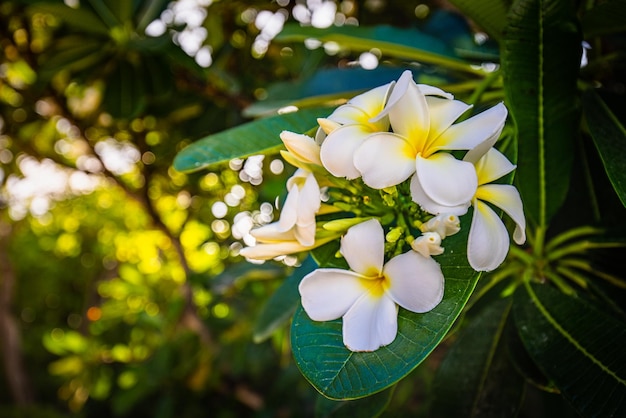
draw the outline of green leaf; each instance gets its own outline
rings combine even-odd
[[[626,416],[626,333],[626,325],[579,298],[568,296],[546,285],[527,283],[516,292],[514,300],[514,317],[522,340],[530,355],[547,377],[552,379],[563,395],[582,416]]]
[[[145,77],[136,66],[124,60],[120,60],[117,64],[115,71],[107,78],[107,86],[103,100],[103,104],[108,112],[113,116],[117,118],[131,119],[143,111],[146,105],[145,84]]]
[[[517,0],[511,8],[502,51],[502,62],[504,73],[506,101],[517,128],[519,151],[518,167],[516,176],[525,206],[525,211],[540,227],[545,227],[564,201],[568,190],[573,157],[573,141],[577,134],[579,123],[578,98],[576,85],[581,53],[581,39],[576,20],[575,11],[570,1],[554,0]]]
[[[587,39],[593,37],[622,32],[626,31],[626,1],[622,0],[613,0],[602,2],[597,4],[583,16],[582,21],[583,33]]]
[[[242,157],[278,150],[282,145],[279,135],[284,130],[299,132],[305,132],[316,126],[317,118],[327,116],[332,112],[332,108],[324,107],[320,108],[303,109],[296,112],[278,115],[253,121],[201,139],[193,143],[181,151],[174,159],[174,169],[184,172],[196,171],[217,163],[227,161],[233,158]]]
[[[626,128],[611,110],[603,99],[594,91],[590,90],[583,97],[583,107],[589,130],[602,160],[606,172],[612,185],[623,205],[626,206]]]
[[[92,34],[108,36],[109,32],[108,28],[99,17],[87,8],[72,8],[63,4],[39,3],[28,8],[29,13],[34,13],[38,12],[51,14],[62,21],[69,26],[80,31]]]
[[[308,39],[316,39],[322,42],[335,42],[342,47],[356,52],[369,51],[373,48],[379,48],[384,55],[405,59],[418,61],[422,63],[437,65],[451,69],[476,74],[484,74],[482,70],[473,68],[470,64],[461,60],[439,39],[412,28],[403,29],[384,25],[368,27],[360,26],[344,26],[322,29],[311,27],[303,27],[297,24],[287,24],[274,40],[278,42],[303,42]]]
[[[460,10],[466,16],[478,24],[489,36],[498,41],[501,40],[506,23],[506,17],[508,9],[507,1],[503,0],[451,0],[450,2]]]
[[[480,274],[471,269],[466,260],[467,227],[459,233],[446,239],[446,254],[435,258],[441,265],[445,280],[445,293],[442,302],[430,312],[419,314],[400,309],[398,316],[398,335],[392,343],[373,352],[352,352],[343,345],[341,320],[322,322],[312,321],[300,306],[297,310],[292,323],[291,337],[294,357],[298,366],[305,377],[315,388],[325,396],[332,399],[347,400],[365,397],[389,387],[407,375],[423,361],[441,341],[466,303],[474,288]]]
[[[516,416],[524,394],[524,379],[515,370],[508,356],[505,331],[512,304],[511,298],[497,300],[486,307],[464,328],[439,367],[434,383],[435,402],[428,416],[435,417],[471,417],[498,418],[508,416]]]
[[[320,395],[317,400],[315,410],[315,418],[347,417],[356,418],[374,418],[379,416],[386,410],[394,391],[392,387],[390,389],[380,392],[368,397],[349,401],[334,401]]]
[[[267,301],[262,308],[255,323],[253,331],[253,338],[254,342],[258,343],[263,341],[270,337],[272,333],[290,319],[298,306],[300,299],[300,295],[298,290],[298,286],[303,277],[317,267],[317,263],[309,256],[299,268],[294,271],[283,283]]]

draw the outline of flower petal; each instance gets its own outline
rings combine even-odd
[[[397,334],[397,306],[387,295],[383,294],[379,295],[371,293],[366,293],[357,301],[343,317],[343,341],[347,348],[353,351],[373,351],[383,346],[390,344],[395,338]]]
[[[468,260],[472,268],[477,271],[491,271],[498,267],[504,260],[508,252],[510,243],[508,233],[503,223],[496,213],[485,203],[475,199],[474,204],[474,211],[471,224],[468,241],[468,248],[467,252]]]
[[[361,283],[365,280],[357,274],[348,270],[336,269],[319,269],[310,273],[302,279],[299,285],[299,290],[303,307],[311,319],[318,321],[325,321],[337,319],[343,316],[354,304],[362,295],[366,293],[368,288]]]
[[[251,230],[250,233],[256,240],[266,243],[270,242],[274,242],[291,241],[295,239],[294,233],[292,229],[288,229],[286,230],[280,227],[279,222],[274,222]]]
[[[431,214],[436,215],[447,213],[446,214],[461,216],[466,213],[471,203],[469,202],[454,206],[450,206],[442,205],[432,200],[424,191],[416,175],[411,178],[410,187],[412,200],[421,206],[422,209]]]
[[[439,135],[447,129],[465,112],[473,106],[471,106],[457,100],[451,100],[434,97],[425,97],[428,104],[430,119],[430,128],[428,136],[428,142],[427,147],[437,139]]]
[[[501,102],[491,108],[462,122],[453,125],[441,134],[429,149],[433,152],[437,150],[471,150],[466,156],[466,160],[473,163],[485,154],[493,145],[497,140],[504,126],[507,115],[507,109]]]
[[[416,175],[423,190],[430,199],[439,204],[453,207],[471,202],[477,187],[477,176],[473,164],[456,159],[451,154],[445,153],[437,153],[426,159],[418,155],[416,159]]]
[[[379,189],[396,185],[407,179],[411,174],[415,172],[415,159],[416,151],[403,137],[389,133],[377,133],[368,137],[358,149],[354,155],[354,165],[360,172],[365,183],[372,188]]]
[[[460,231],[460,220],[456,215],[448,213],[442,213],[432,218],[420,226],[420,231],[424,233],[427,232],[436,232],[442,239],[455,234]]]
[[[311,173],[307,173],[306,179],[300,189],[300,193],[298,197],[298,218],[297,225],[307,225],[315,222],[315,216],[321,205],[320,188],[313,174]]]
[[[511,217],[516,224],[516,227],[513,236],[515,242],[521,245],[526,241],[525,230],[526,224],[523,209],[523,204],[519,192],[515,187],[511,185],[490,184],[481,186],[477,190],[476,198],[489,202],[502,209],[505,213]]]
[[[478,184],[481,185],[489,183],[505,175],[514,170],[516,166],[509,161],[504,155],[495,148],[491,148],[475,165],[478,179]]]
[[[424,232],[421,236],[417,237],[411,244],[411,248],[418,253],[425,257],[429,257],[433,255],[438,255],[443,254],[444,250],[441,246],[441,236],[436,232]]]
[[[345,177],[349,179],[354,179],[360,177],[360,173],[355,166],[353,161],[355,152],[364,142],[372,132],[364,125],[345,125],[331,132],[326,138],[321,147],[321,160],[324,167],[332,174],[337,177]]]
[[[281,211],[279,220],[278,225],[281,231],[286,231],[292,228],[296,224],[298,217],[298,210],[300,195],[300,191],[299,187],[295,186],[289,190]]]
[[[376,219],[371,219],[351,227],[341,241],[340,251],[353,271],[367,277],[374,277],[379,276],[382,270],[384,261],[384,232],[380,222]]]
[[[258,244],[254,246],[241,249],[239,254],[244,257],[255,260],[269,260],[279,256],[298,253],[308,250],[314,247],[308,247],[301,245],[298,241],[292,240],[293,241],[274,242],[265,244],[265,243]]]
[[[316,226],[316,222],[312,222],[309,224],[297,224],[295,228],[294,234],[296,239],[301,245],[306,246],[313,246],[315,242]]]
[[[280,137],[288,151],[296,158],[302,162],[315,164],[317,165],[321,165],[320,156],[320,148],[313,138],[308,136],[288,131],[282,131]]]
[[[438,263],[430,257],[425,257],[413,251],[409,251],[393,258],[386,264],[383,271],[389,285],[387,292],[397,304],[410,311],[420,313],[430,311],[442,301],[444,290],[444,277]]]
[[[390,91],[395,82],[392,82],[375,88],[356,96],[349,100],[348,104],[360,108],[368,114],[370,118],[379,114],[383,109]]]
[[[439,96],[446,99],[452,100],[454,97],[453,95],[438,88],[433,86],[422,84],[417,84],[418,87],[424,96]]]
[[[324,120],[320,124],[327,134],[333,131],[328,129],[332,127],[332,122],[343,125],[368,123],[371,116],[366,113],[362,108],[349,104],[345,104],[334,110],[333,113],[326,118],[330,123]]]

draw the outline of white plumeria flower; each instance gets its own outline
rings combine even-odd
[[[241,254],[251,259],[269,259],[278,256],[303,251],[311,248],[315,245],[316,223],[315,215],[321,207],[320,188],[313,174],[299,168],[287,182],[288,193],[278,221],[258,228],[251,231],[251,235],[262,244],[242,249]]]
[[[413,251],[399,255],[384,264],[384,231],[378,220],[371,219],[360,224],[351,227],[342,239],[340,250],[351,270],[328,268],[319,269],[305,276],[299,286],[303,307],[310,318],[316,321],[325,321],[343,318],[343,341],[347,348],[353,351],[372,351],[391,343],[395,339],[397,332],[397,317],[398,305],[410,311],[420,313],[430,311],[442,301],[444,289],[444,278],[438,263],[430,257],[425,257]]]
[[[447,213],[462,215],[467,211],[477,186],[476,173],[471,162],[458,160],[448,153],[441,151],[478,149],[482,154],[497,140],[505,123],[507,111],[503,104],[499,104],[477,115],[457,124],[452,123],[472,106],[446,96],[436,98],[434,89],[431,95],[426,95],[414,81],[410,71],[405,71],[395,85],[383,112],[376,119],[388,116],[393,132],[382,132],[371,134],[355,152],[354,164],[361,174],[364,182],[371,187],[379,189],[399,184],[413,175],[411,186],[412,199],[431,214]]]
[[[472,202],[474,209],[468,240],[468,259],[471,266],[478,271],[491,271],[498,267],[504,260],[508,252],[510,242],[507,230],[500,218],[485,202],[488,202],[500,208],[511,217],[516,224],[513,236],[514,241],[521,246],[525,241],[525,219],[523,211],[523,205],[519,193],[513,185],[493,184],[487,184],[513,171],[516,167],[501,153],[493,148],[476,163],[476,169],[478,180],[478,187]]]
[[[353,159],[354,152],[372,132],[389,131],[389,121],[386,116],[374,122],[372,118],[382,112],[392,83],[390,83],[371,90],[355,97],[346,104],[339,107],[326,119],[318,119],[321,128],[328,135],[321,144],[321,159],[324,166],[330,173],[337,177],[345,177],[350,180],[361,176],[359,172],[354,166]]]
[[[280,137],[288,151],[296,160],[305,164],[312,164],[321,166],[322,164],[320,158],[320,147],[313,138],[309,136],[288,131],[281,132]]]

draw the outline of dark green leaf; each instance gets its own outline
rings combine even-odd
[[[298,286],[303,277],[317,267],[317,263],[309,256],[299,268],[294,271],[283,283],[267,301],[259,314],[254,326],[253,335],[254,342],[261,342],[268,338],[274,331],[288,321],[295,311],[300,300],[300,295],[298,290]]]
[[[111,9],[111,5],[109,5],[103,0],[88,0],[89,3],[93,8],[102,21],[110,28],[116,27],[122,25],[122,21],[113,13]]]
[[[369,51],[373,48],[379,48],[384,55],[405,59],[415,60],[424,63],[438,65],[452,69],[473,73],[483,73],[457,57],[452,49],[447,47],[445,43],[416,29],[408,28],[403,29],[389,26],[379,26],[367,27],[347,25],[325,29],[320,29],[312,27],[302,27],[296,24],[287,24],[274,40],[278,42],[303,42],[308,39],[316,39],[322,42],[335,42],[344,48],[354,51]]]
[[[146,104],[145,87],[145,76],[132,64],[123,60],[118,62],[116,69],[107,79],[107,87],[105,91],[103,103],[107,111],[115,117],[120,118],[130,119],[136,116],[144,109]]]
[[[41,57],[40,77],[43,81],[48,80],[61,71],[65,71],[73,73],[93,67],[100,63],[108,57],[109,52],[107,51],[105,42],[99,39],[91,39],[76,35],[72,35],[60,39],[54,46]]]
[[[225,269],[222,273],[212,278],[210,283],[212,291],[218,294],[224,294],[235,288],[243,286],[247,281],[256,280],[263,280],[276,279],[284,275],[284,268],[276,264],[268,263],[257,265],[243,262],[234,264]]]
[[[316,418],[348,417],[355,418],[373,418],[377,417],[385,411],[390,401],[394,391],[392,387],[390,389],[383,391],[368,397],[349,401],[334,401],[320,395],[317,400],[315,414]]]
[[[502,51],[502,62],[504,69],[506,101],[518,131],[519,157],[516,177],[527,215],[544,228],[562,204],[567,194],[573,158],[573,142],[579,126],[578,96],[576,83],[581,53],[581,39],[572,2],[559,0],[517,0],[511,8]]]
[[[624,125],[616,116],[598,94],[592,91],[588,91],[584,96],[583,101],[584,111],[590,133],[597,148],[610,181],[619,198],[624,206],[626,205],[626,129]]]
[[[60,3],[56,4],[48,3],[39,3],[28,8],[30,13],[38,12],[48,13],[53,15],[69,26],[75,29],[92,34],[108,36],[109,32],[107,27],[99,17],[87,8],[79,8],[75,9]]]
[[[461,333],[447,354],[439,368],[434,383],[435,401],[429,416],[436,417],[491,417],[495,418],[516,416],[524,393],[524,379],[515,371],[507,353],[507,346],[504,340],[506,326],[513,301],[509,298],[495,301],[481,311]]]
[[[622,0],[613,0],[602,2],[597,4],[590,10],[583,15],[582,22],[583,32],[586,38],[588,38],[626,31],[626,1]]]
[[[137,33],[143,33],[146,27],[152,22],[159,17],[162,12],[166,9],[169,2],[169,0],[148,0],[141,2],[143,3],[141,7],[136,16],[137,24],[136,22]]]
[[[594,416],[615,417],[626,416],[626,333],[626,325],[581,299],[563,294],[548,285],[527,283],[516,292],[514,302],[514,317],[522,340],[530,355],[544,373],[552,379],[563,395],[583,416]]]
[[[498,41],[501,40],[506,23],[506,17],[508,9],[507,0],[451,0],[451,3],[457,7],[466,16],[474,21],[490,36]]]
[[[480,274],[475,272],[468,264],[466,257],[467,228],[458,234],[446,239],[446,253],[436,258],[442,267],[446,286],[443,301],[431,311],[424,314],[419,314],[400,309],[398,317],[398,335],[392,343],[373,352],[352,352],[343,345],[341,320],[325,322],[315,322],[310,319],[300,306],[297,311],[293,320],[291,337],[294,356],[297,364],[303,374],[321,393],[330,398],[347,400],[365,397],[389,387],[404,377],[419,365],[441,341],[459,314],[472,292]]]
[[[299,132],[305,132],[316,126],[317,118],[326,116],[332,112],[331,108],[319,108],[303,109],[296,112],[278,115],[253,121],[219,133],[201,139],[193,143],[179,153],[174,160],[174,169],[185,172],[199,170],[214,164],[226,161],[238,157],[244,157],[279,149],[282,145],[279,135],[284,130]]]

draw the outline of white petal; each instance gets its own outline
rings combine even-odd
[[[380,222],[376,219],[371,219],[351,227],[341,241],[340,251],[346,260],[352,270],[364,276],[371,277],[379,276],[382,270],[384,259],[384,232]]]
[[[353,351],[373,351],[383,346],[390,344],[395,338],[397,334],[397,306],[389,297],[384,294],[381,295],[366,293],[357,301],[343,317],[343,341],[347,348]]]
[[[491,271],[498,267],[504,260],[509,250],[509,238],[507,230],[498,215],[486,204],[478,200],[474,200],[474,211],[468,239],[468,249],[467,254],[469,263],[474,270],[481,271]]]
[[[479,185],[486,184],[498,179],[514,170],[516,166],[509,161],[504,155],[495,148],[491,148],[476,164],[476,169]]]
[[[383,109],[390,91],[395,82],[393,82],[372,89],[349,100],[348,104],[358,107],[367,113],[370,118],[379,114]]]
[[[471,202],[477,187],[477,176],[473,164],[455,159],[451,154],[445,153],[438,153],[431,156],[427,159],[418,155],[416,161],[416,175],[423,190],[430,199],[439,204],[453,207]]]
[[[436,87],[428,85],[422,84],[418,84],[418,86],[423,95],[428,96],[439,96],[450,100],[454,98],[455,97],[451,94],[446,92]]]
[[[301,245],[306,246],[313,246],[315,242],[316,224],[317,223],[313,222],[309,224],[297,224],[295,227],[294,234],[296,239]]]
[[[297,241],[292,241],[274,242],[265,244],[263,243],[250,247],[245,247],[240,251],[240,255],[250,259],[259,260],[269,260],[279,256],[298,253],[313,248],[311,247],[306,247],[302,245]]]
[[[373,134],[359,147],[354,156],[354,165],[360,172],[365,183],[372,188],[379,189],[396,185],[407,179],[411,174],[415,172],[415,159],[416,151],[403,137],[389,133],[380,133],[378,134]]]
[[[349,179],[354,179],[360,177],[360,173],[354,165],[353,161],[355,152],[364,142],[372,132],[364,125],[346,125],[331,132],[324,141],[321,147],[321,160],[324,167],[332,174],[337,177],[345,177]]]
[[[506,107],[501,103],[487,110],[464,121],[457,124],[453,125],[441,134],[429,150],[435,151],[436,150],[471,150],[466,157],[467,161],[474,163],[488,151],[498,139],[506,121],[507,113]]]
[[[362,108],[348,104],[340,106],[326,119],[332,122],[343,125],[358,124],[367,123],[371,116],[366,113]],[[320,124],[327,133],[333,132],[326,129],[333,126],[324,120],[323,123]]]
[[[411,244],[411,248],[418,253],[425,257],[429,257],[433,255],[438,255],[443,254],[444,250],[441,246],[441,236],[436,232],[425,232],[420,236],[415,239]]]
[[[279,222],[274,222],[251,230],[250,233],[254,238],[261,242],[274,242],[291,241],[295,239],[294,233],[292,229],[285,230],[280,227]]]
[[[364,279],[355,273],[350,271],[338,269],[319,269],[310,273],[302,279],[299,285],[299,290],[303,307],[311,319],[318,321],[325,321],[337,319],[343,316],[363,294],[367,293],[367,288],[361,283]]]
[[[286,231],[292,228],[296,224],[298,217],[298,208],[300,196],[300,191],[299,187],[295,186],[289,190],[281,211],[279,220],[278,225],[281,231]]]
[[[395,302],[407,310],[418,313],[430,311],[442,301],[444,290],[444,278],[438,263],[430,257],[425,257],[413,251],[409,251],[393,258],[384,266],[384,273],[389,282],[387,292]]]
[[[434,142],[439,135],[447,129],[465,112],[473,106],[471,106],[457,100],[451,100],[432,97],[425,97],[429,107],[430,123],[430,128],[428,136],[428,143]]]
[[[450,206],[442,205],[432,200],[424,191],[416,175],[411,178],[410,187],[412,200],[421,206],[422,209],[431,214],[435,215],[444,214],[443,213],[460,216],[466,213],[470,205],[470,202],[454,206]]]
[[[308,136],[295,133],[288,131],[282,131],[280,137],[288,151],[298,159],[303,162],[321,165],[320,156],[319,158],[320,148],[319,146],[314,139]]]
[[[321,205],[320,188],[313,174],[309,172],[305,181],[300,190],[300,193],[298,197],[298,218],[297,225],[307,225],[315,222],[315,215],[318,211]]]
[[[460,229],[460,220],[456,215],[448,213],[442,213],[432,218],[425,223],[420,226],[421,232],[436,232],[443,239],[449,236],[456,234]]]
[[[476,198],[489,202],[502,209],[505,213],[511,217],[516,224],[516,227],[513,236],[515,242],[521,245],[526,241],[525,230],[526,226],[522,200],[517,189],[513,186],[509,185],[490,184],[479,187]]]

